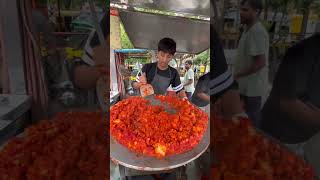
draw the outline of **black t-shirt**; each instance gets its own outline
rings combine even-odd
[[[178,71],[174,68],[170,66],[165,70],[161,70],[157,67],[157,63],[148,63],[150,64],[145,64],[142,69],[142,72],[146,74],[147,82],[149,85],[152,82],[156,72],[156,68],[157,69],[157,73],[161,76],[169,78],[170,77],[171,79],[170,84],[172,85],[172,89],[177,93],[184,89],[183,85],[180,80],[180,77]]]
[[[196,85],[195,90],[192,96],[191,102],[196,105],[200,107],[203,107],[209,104],[209,102],[206,102],[201,99],[196,95],[201,92],[202,92],[208,95],[210,95],[210,87],[208,86],[210,79],[210,74],[208,73],[200,77]]]
[[[320,127],[315,127],[303,122],[305,120],[296,121],[280,109],[279,103],[281,98],[293,99],[297,98],[306,103],[310,103],[320,108],[320,79],[319,81],[320,73],[320,33],[304,40],[288,49],[284,58],[279,67],[278,72],[273,83],[273,87],[270,95],[262,111],[263,120],[262,123],[262,129],[273,136],[286,143],[297,143],[305,141],[319,131]]]
[[[231,88],[237,88],[237,83],[234,81],[233,76],[231,72],[228,68],[228,67],[222,46],[217,33],[212,27],[211,29],[211,33],[210,37],[211,45],[211,56],[213,64],[213,70],[211,74],[209,87],[210,85],[210,95],[213,96],[213,101],[220,96],[227,90]]]

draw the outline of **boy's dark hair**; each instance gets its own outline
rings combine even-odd
[[[192,65],[193,64],[191,60],[186,60],[188,61],[184,62],[190,65]]]
[[[158,44],[158,51],[160,51],[171,54],[172,55],[174,55],[176,51],[176,43],[173,39],[169,38],[164,38],[160,40]]]
[[[258,15],[260,14],[263,8],[263,4],[262,0],[242,0],[241,4],[242,6],[246,4],[244,3],[248,3],[249,6],[258,11]]]

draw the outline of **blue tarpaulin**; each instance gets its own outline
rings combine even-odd
[[[122,49],[118,50],[115,50],[116,53],[147,53],[148,51],[144,49]]]

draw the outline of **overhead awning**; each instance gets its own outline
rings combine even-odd
[[[148,53],[148,51],[144,49],[118,49],[120,50],[115,50],[116,53]]]
[[[210,46],[210,21],[191,19],[187,18],[170,16],[138,12],[119,9],[120,18],[129,37],[135,48],[157,50],[157,45],[160,39],[165,37],[169,37],[175,40],[177,44],[177,52],[184,53],[188,53],[197,54],[209,48]]]
[[[202,16],[210,17],[210,0],[111,0],[111,3],[123,4],[136,7],[158,10],[176,12],[192,14]]]

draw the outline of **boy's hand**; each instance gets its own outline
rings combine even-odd
[[[145,75],[141,75],[139,78],[139,81],[141,85],[146,84],[147,84],[147,81]]]

